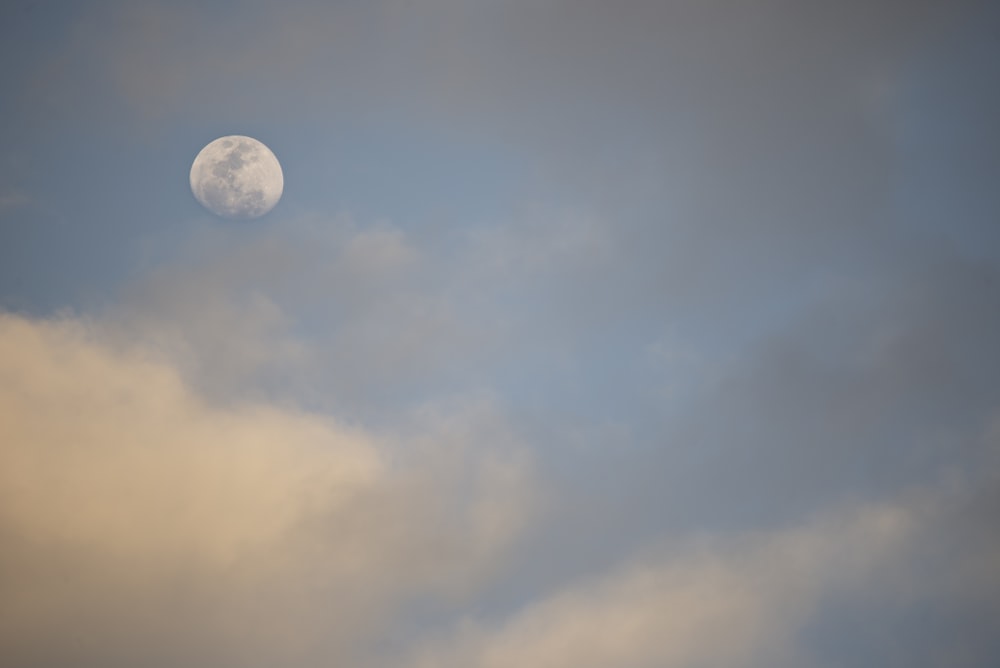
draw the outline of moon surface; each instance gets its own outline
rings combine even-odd
[[[231,135],[216,139],[204,147],[195,158],[190,171],[190,184],[193,195],[205,208],[219,216],[232,219],[247,219],[256,218],[269,212],[281,198],[284,183],[282,169],[276,157],[268,147],[256,139],[240,135]]]

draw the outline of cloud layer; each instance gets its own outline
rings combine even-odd
[[[649,667],[993,666],[1000,599],[998,470],[1000,287],[997,221],[998,13],[984,3],[737,0],[576,0],[289,2],[113,0],[62,6],[10,1],[0,8],[0,306],[0,365],[0,665],[23,666],[370,666],[374,668]],[[211,218],[190,195],[186,176],[198,148],[232,132],[260,137],[282,160],[288,192],[268,217],[236,224]]]
[[[572,518],[574,510],[540,505],[539,483],[490,409],[453,405],[414,416],[407,429],[378,435],[289,407],[257,403],[220,407],[191,390],[161,354],[141,344],[109,346],[95,325],[79,319],[33,320],[6,314],[0,321],[0,536],[0,586],[5,604],[0,620],[0,651],[11,665],[214,665],[218,666],[313,665],[318,662],[394,666],[499,668],[513,663],[543,666],[825,666],[822,639],[844,609],[863,615],[878,614],[912,634],[906,611],[912,604],[959,617],[994,610],[1000,585],[995,566],[1000,544],[992,519],[997,503],[995,465],[905,493],[885,503],[846,506],[786,528],[658,539],[615,564],[554,589],[545,586],[512,605],[496,595],[519,578],[516,539]],[[983,637],[937,634],[941,657],[965,642],[974,657],[989,649]],[[987,434],[988,450],[996,454],[996,434]],[[974,545],[976,550],[941,548],[948,545]]]
[[[414,596],[431,594],[446,599],[467,596],[497,563],[527,520],[531,494],[527,472],[511,451],[489,453],[490,434],[478,434],[475,452],[455,432],[467,438],[478,431],[457,412],[427,431],[406,434],[405,455],[400,444],[287,407],[260,405],[215,409],[186,387],[174,370],[146,349],[114,350],[96,339],[91,327],[74,319],[40,323],[5,315],[0,323],[0,461],[0,532],[4,537],[0,585],[6,605],[0,628],[0,652],[16,664],[116,665],[120,663],[248,665],[315,661],[317,656],[346,658],[372,641],[396,608]]]

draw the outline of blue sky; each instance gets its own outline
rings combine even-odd
[[[369,666],[391,668],[786,666],[992,666],[998,654],[995,627],[1000,605],[1000,534],[996,533],[1000,440],[1000,238],[997,13],[985,3],[626,0],[609,5],[586,1],[138,2],[8,2],[0,12],[0,531],[0,656],[6,666]],[[263,140],[282,162],[286,191],[274,211],[254,221],[223,220],[202,209],[188,190],[189,165],[204,144],[229,133]]]

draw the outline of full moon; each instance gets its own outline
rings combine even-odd
[[[212,141],[199,152],[192,165],[190,173],[190,184],[193,195],[206,209],[222,217],[236,219],[256,218],[269,212],[278,203],[283,191],[283,173],[278,160],[268,147],[259,141],[250,137],[238,135],[230,135]]]

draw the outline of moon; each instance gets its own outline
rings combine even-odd
[[[271,150],[261,142],[253,138],[240,135],[231,135],[219,138],[206,145],[196,156],[190,171],[190,184],[193,195],[206,209],[219,216],[232,219],[250,219],[265,215],[277,204],[283,192],[284,179],[280,164]]]

